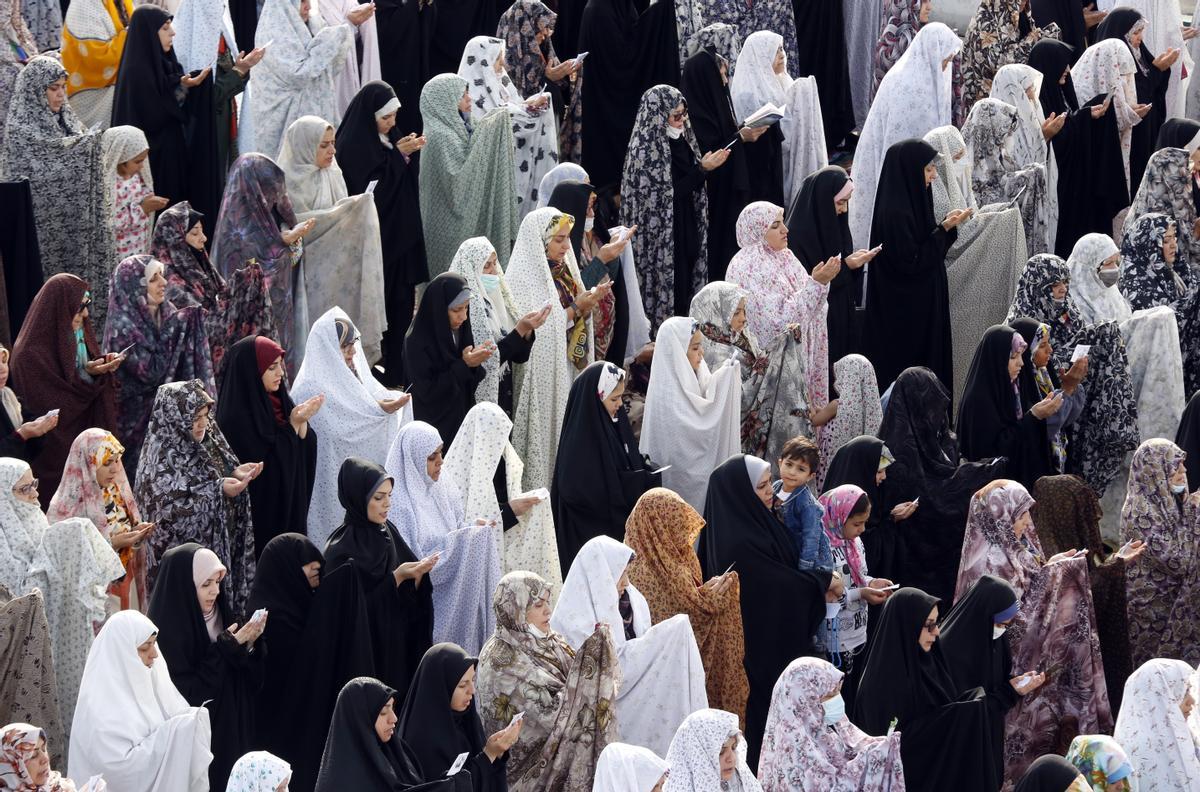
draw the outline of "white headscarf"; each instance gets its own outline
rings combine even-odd
[[[477,525],[466,522],[462,511],[463,497],[458,488],[443,472],[435,482],[427,472],[427,459],[443,442],[436,428],[422,421],[413,421],[402,428],[392,445],[385,467],[394,480],[389,517],[409,547],[421,558],[440,551],[440,558],[430,574],[435,612],[433,642],[455,642],[470,654],[477,654],[494,630],[495,624],[491,601],[500,577],[504,542],[502,526],[498,523]]]
[[[833,364],[834,385],[839,399],[837,415],[827,425],[821,436],[821,452],[818,470],[818,491],[823,482],[829,465],[838,449],[860,435],[877,435],[882,422],[882,413],[876,376],[872,365],[868,359],[858,353],[845,356]]]
[[[663,475],[663,485],[676,491],[698,511],[703,511],[708,479],[713,469],[740,450],[741,380],[740,366],[733,360],[712,374],[704,360],[694,371],[686,355],[695,327],[694,319],[673,316],[664,322],[658,332],[653,369],[645,402],[640,447],[658,465],[672,465]]]
[[[233,766],[225,792],[275,792],[284,781],[290,779],[292,772],[290,764],[282,759],[266,751],[252,751],[239,758]]]
[[[1001,67],[992,81],[990,97],[1011,105],[1017,110],[1019,123],[1012,139],[1011,151],[1018,168],[1034,163],[1047,164],[1050,147],[1042,132],[1041,124],[1046,120],[1038,98],[1043,78],[1041,72],[1025,64],[1010,64]],[[1031,99],[1028,93],[1031,89],[1035,98]]]
[[[497,265],[496,272],[500,285],[494,289],[487,289],[482,278],[484,266],[497,251],[486,237],[471,237],[460,244],[448,270],[465,278],[471,295],[469,314],[472,319],[472,333],[476,344],[488,339],[497,343],[514,328],[517,320],[514,298],[509,290],[504,272]],[[477,402],[487,401],[498,402],[500,380],[509,366],[507,362],[501,363],[499,355],[494,354],[481,364],[486,376],[475,388],[475,398]]]
[[[516,395],[513,413],[513,444],[526,466],[523,488],[529,490],[550,485],[562,422],[571,385],[577,372],[567,358],[567,312],[562,308],[546,255],[547,235],[553,220],[563,213],[558,209],[547,207],[532,212],[523,219],[505,273],[505,279],[514,298],[517,317],[541,309],[548,301],[551,305],[550,316],[536,334],[528,362],[514,367],[514,386]],[[577,284],[582,282],[572,248],[568,248],[564,260]],[[594,360],[594,342],[589,321],[588,364]]]
[[[236,58],[239,50],[227,0],[182,0],[172,22],[176,32],[173,47],[177,58],[185,72],[199,70],[213,65],[216,61],[220,38],[223,34],[229,53]]]
[[[557,165],[543,176],[538,188],[538,209],[547,207],[554,188],[564,181],[571,180],[576,180],[590,183],[590,178],[586,171],[580,165],[570,162],[565,162]]]
[[[159,630],[146,616],[134,610],[122,610],[110,617],[92,644],[83,674],[72,729],[69,754],[69,777],[86,778],[102,773],[112,788],[128,792],[197,792],[208,787],[211,730],[207,708],[190,706],[171,681],[165,657],[157,657],[149,668],[142,661],[136,649]]]
[[[1100,281],[1098,273],[1101,263],[1120,251],[1108,234],[1088,233],[1076,242],[1067,262],[1070,271],[1072,296],[1084,323],[1091,324],[1106,321],[1122,321],[1131,317],[1132,310],[1116,284],[1108,288]]]
[[[619,609],[619,594],[617,585],[633,557],[635,551],[609,536],[598,536],[585,543],[572,563],[551,618],[551,629],[563,636],[572,647],[579,647],[593,632],[597,623],[606,623],[610,625],[614,645],[619,653],[627,642]],[[632,608],[634,633],[639,637],[645,634],[653,624],[646,598],[630,583],[626,588]]]
[[[624,743],[611,743],[603,749],[596,766],[593,792],[648,792],[654,789],[669,769],[668,763],[649,749]]]
[[[285,174],[288,196],[297,215],[329,208],[348,195],[343,174],[335,158],[327,168],[319,168],[316,163],[317,149],[326,131],[335,129],[332,125],[317,116],[305,115],[295,120],[285,132],[277,163]]]
[[[412,419],[412,401],[393,414],[386,414],[377,402],[398,397],[398,393],[386,389],[372,375],[360,341],[355,341],[354,370],[350,369],[343,358],[336,320],[353,325],[345,312],[335,306],[324,313],[314,323],[309,334],[304,357],[289,393],[297,403],[323,393],[326,403],[308,422],[318,434],[316,473],[308,513],[308,537],[319,547],[323,547],[334,529],[339,525],[345,512],[338,496],[337,479],[342,463],[349,456],[360,457],[382,465],[386,460],[393,441],[404,424]]]
[[[784,42],[782,35],[771,31],[761,30],[752,33],[747,37],[738,56],[729,89],[735,112],[739,123],[768,102],[778,106],[786,103],[786,88],[791,85],[785,71],[781,76],[775,73],[773,66],[776,55]]]
[[[496,403],[480,401],[466,414],[444,463],[441,477],[456,487],[463,497],[462,509],[465,520],[470,523],[479,518],[501,520],[500,507],[493,481],[498,465],[503,461],[507,488],[506,499],[510,501],[520,495],[524,465],[509,439],[513,423]],[[529,571],[540,575],[556,593],[561,588],[561,576],[551,502],[547,499],[535,505],[504,533],[503,572]]]
[[[1180,705],[1186,695],[1193,670],[1188,664],[1178,660],[1159,658],[1150,660],[1133,672],[1126,682],[1123,701],[1113,735],[1127,753],[1134,770],[1133,779],[1141,790],[1181,790],[1193,788],[1200,775],[1200,747],[1180,709]]]
[[[878,179],[886,151],[893,144],[906,138],[921,138],[932,129],[951,123],[952,65],[942,68],[942,63],[961,49],[963,43],[952,30],[942,23],[932,22],[921,28],[906,51],[881,81],[865,122],[855,154],[855,195],[850,204],[850,225],[856,247],[868,247]]]
[[[692,792],[696,790],[721,790],[720,755],[724,744],[731,736],[738,735],[736,773],[743,792],[761,792],[762,788],[746,763],[747,746],[739,731],[737,715],[720,710],[704,709],[690,715],[679,728],[666,755],[672,772],[664,786],[664,792]]]
[[[505,42],[493,36],[475,36],[466,43],[457,72],[467,83],[471,101],[470,111],[472,119],[479,120],[497,107],[515,105],[523,110],[523,100],[504,68],[498,74],[493,66],[506,52]]]
[[[19,459],[0,457],[0,585],[8,589],[14,596],[26,593],[26,580],[29,570],[47,529],[47,521],[37,502],[29,503],[19,500],[13,492],[13,488],[17,482],[30,468],[29,464]]]
[[[1193,60],[1182,34],[1183,24],[1180,5],[1176,0],[1120,0],[1116,2],[1102,0],[1097,5],[1098,10],[1110,10],[1111,6],[1122,6],[1136,9],[1146,21],[1143,43],[1156,56],[1163,54],[1171,47],[1181,49],[1181,57],[1172,65],[1166,96],[1166,118],[1181,117],[1185,115],[1182,74],[1184,70],[1190,75],[1193,71]]]

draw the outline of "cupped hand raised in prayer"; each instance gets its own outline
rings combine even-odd
[[[371,3],[362,4],[346,13],[346,20],[355,26],[360,26],[375,13],[375,5],[372,1]]]
[[[1143,104],[1137,104],[1133,106],[1133,111],[1137,114],[1139,118],[1144,118],[1148,114],[1152,107],[1152,103],[1147,103]]]
[[[1177,48],[1171,47],[1165,51],[1158,55],[1153,61],[1154,66],[1161,71],[1166,71],[1170,69],[1179,58],[1181,54],[1181,50]]]
[[[620,256],[636,231],[638,227],[636,224],[629,228],[629,233],[621,238],[613,240],[602,246],[597,255],[604,263],[608,263]]]
[[[526,314],[519,319],[515,328],[520,336],[527,339],[532,332],[542,326],[548,320],[552,306],[547,305],[540,309]]]
[[[392,572],[397,586],[409,579],[414,580],[416,585],[420,584],[421,578],[435,566],[440,557],[440,553],[435,553],[421,560],[401,564]]]
[[[1087,375],[1089,365],[1087,356],[1083,356],[1074,362],[1068,370],[1061,371],[1060,375],[1063,391],[1066,395],[1073,395],[1078,386]]]
[[[211,67],[206,67],[193,77],[186,73],[181,76],[180,83],[184,88],[191,88],[200,85],[207,77],[211,71]]]
[[[1107,15],[1107,11],[1102,11],[1096,10],[1096,4],[1093,2],[1084,8],[1083,13],[1086,28],[1091,28],[1097,25],[1105,19]]]
[[[1186,26],[1181,27],[1182,37],[1185,42],[1189,41],[1199,35],[1200,35],[1200,28],[1197,28]]]
[[[1117,551],[1115,555],[1127,563],[1131,563],[1137,560],[1141,556],[1145,549],[1145,543],[1141,540],[1130,540]]]
[[[253,48],[249,53],[240,52],[235,60],[234,67],[235,71],[244,76],[256,65],[260,62],[265,54],[265,48]]]
[[[380,407],[386,414],[393,414],[404,407],[411,399],[411,395],[407,393],[401,393],[394,398],[388,399],[384,399],[377,401]]]
[[[530,496],[513,498],[508,501],[508,505],[515,516],[519,517],[525,515],[532,508],[540,502],[539,498]]]
[[[828,285],[840,271],[842,264],[842,259],[839,253],[814,267],[810,276],[821,285]]]
[[[16,431],[24,441],[33,438],[40,437],[56,428],[58,424],[58,415],[45,415],[35,420],[23,423]]]
[[[1041,125],[1042,132],[1044,140],[1050,140],[1062,130],[1066,120],[1066,113],[1052,113]]]
[[[1063,397],[1062,393],[1052,393],[1034,405],[1030,408],[1030,412],[1039,420],[1043,420],[1057,413],[1063,404]]]
[[[1087,554],[1087,550],[1082,550],[1070,549],[1057,554],[1047,559],[1046,563],[1049,564],[1085,556]]]
[[[94,376],[111,373],[117,369],[124,360],[124,356],[117,353],[110,352],[103,357],[92,360],[85,363],[85,369],[88,374]]]
[[[236,623],[230,626],[227,630],[237,642],[241,645],[253,644],[264,632],[267,621],[267,615],[260,619],[250,619],[244,624],[240,626]]]
[[[143,211],[147,215],[165,208],[169,203],[169,199],[152,194],[143,199],[140,204]]]
[[[285,244],[290,246],[310,232],[314,227],[316,222],[315,218],[311,218],[300,223],[292,229],[281,232],[281,237]]]
[[[952,210],[947,214],[941,224],[946,231],[950,231],[971,217],[974,209],[968,208],[960,210]]]
[[[484,746],[484,752],[488,757],[490,761],[494,762],[510,749],[518,740],[523,720],[516,720],[505,728],[491,735]]]
[[[294,429],[301,437],[305,437],[308,421],[319,411],[325,400],[324,394],[319,394],[294,406],[289,416],[289,421]]]
[[[711,171],[719,167],[725,163],[729,156],[729,150],[723,148],[716,151],[707,153],[701,158],[700,163],[701,168],[705,171]]]
[[[396,142],[395,146],[405,155],[410,155],[418,151],[426,145],[426,138],[415,133],[410,133]]]
[[[461,358],[468,367],[476,368],[493,355],[494,348],[487,345],[491,342],[485,341],[477,345],[470,345],[463,349]]]
[[[133,528],[129,530],[112,534],[110,539],[110,543],[113,549],[118,551],[129,547],[136,547],[140,545],[142,541],[154,529],[155,524],[151,522],[140,522]]]
[[[844,264],[852,270],[857,270],[875,258],[882,249],[882,245],[877,248],[867,249],[860,249],[845,257]]]
[[[1112,100],[1111,97],[1105,99],[1105,101],[1099,105],[1091,107],[1090,113],[1093,119],[1097,119],[1103,116],[1108,110]]]
[[[222,492],[226,497],[233,498],[241,494],[247,487],[251,480],[249,477],[239,479],[235,477],[225,477],[222,482]]]

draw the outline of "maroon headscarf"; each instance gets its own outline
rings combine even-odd
[[[257,336],[254,341],[257,369],[261,377],[275,361],[284,355],[285,350],[272,339],[262,336]],[[282,404],[278,394],[267,392],[277,424],[283,425],[287,422],[287,418],[284,414]]]

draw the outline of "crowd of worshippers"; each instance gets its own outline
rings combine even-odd
[[[1200,80],[1200,40],[1173,0],[982,0],[960,37],[926,0],[515,0],[149,0],[0,0],[0,725],[0,789],[22,792],[756,792],[1179,792],[1200,781]]]

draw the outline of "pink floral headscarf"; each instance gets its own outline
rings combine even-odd
[[[843,549],[855,586],[861,587],[866,584],[863,568],[863,551],[860,539],[846,540],[843,535],[844,525],[858,501],[867,494],[862,488],[852,484],[845,484],[828,491],[821,495],[818,500],[824,509],[822,520],[825,533],[832,547]]]
[[[124,453],[124,448],[113,434],[104,429],[90,428],[80,433],[72,443],[64,468],[62,480],[49,505],[46,516],[51,524],[73,517],[85,517],[92,520],[105,537],[110,538],[103,491],[96,479],[96,469],[114,456]],[[140,521],[137,506],[125,472],[122,466],[117,472],[114,483],[124,502],[130,521],[134,524]]]

